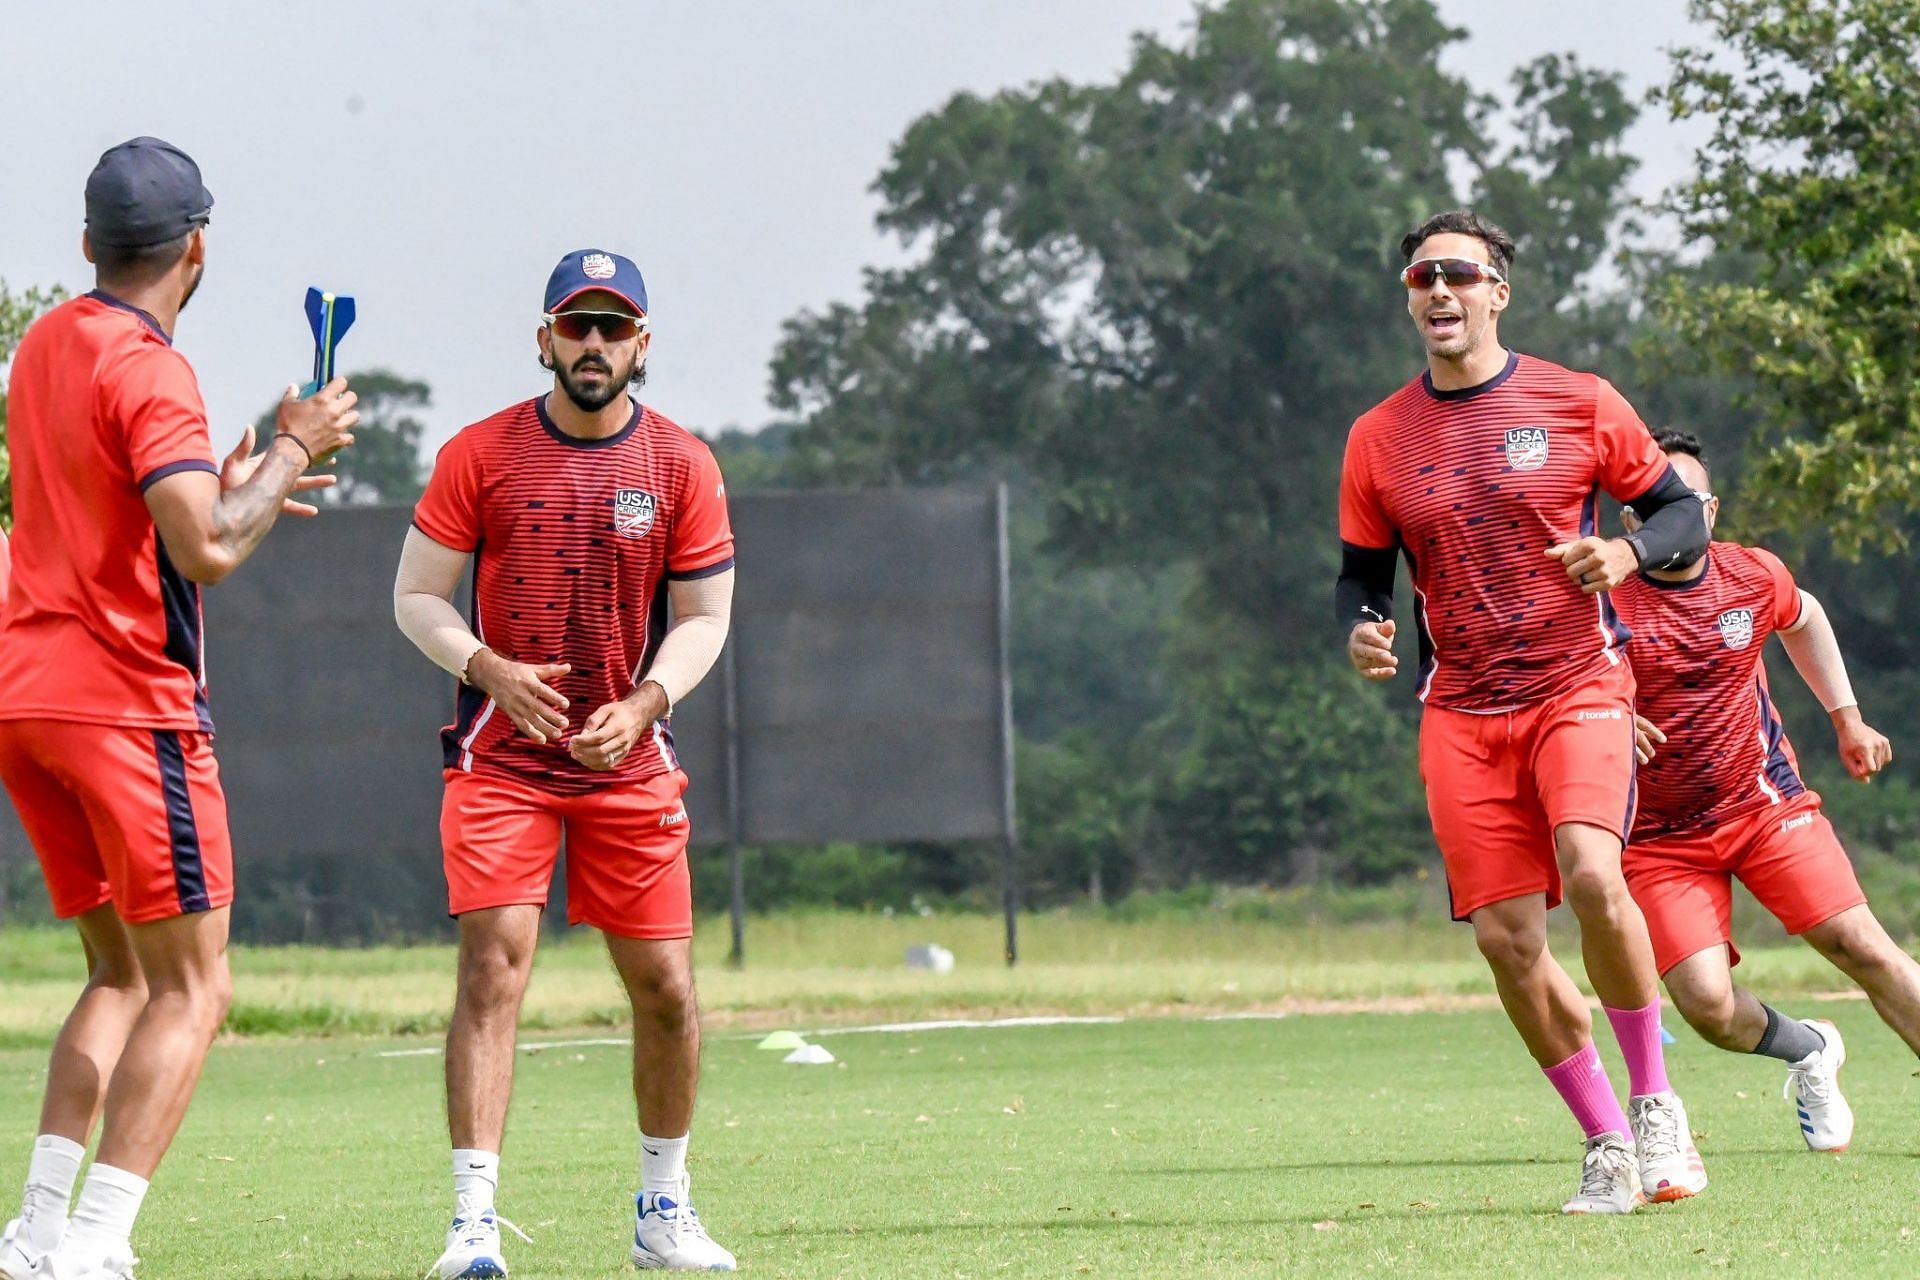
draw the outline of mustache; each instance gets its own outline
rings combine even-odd
[[[603,359],[594,355],[585,355],[571,367],[571,371],[576,373],[589,368],[597,369],[611,375],[611,366]]]

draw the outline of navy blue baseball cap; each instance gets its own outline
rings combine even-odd
[[[85,191],[86,226],[91,243],[112,248],[142,248],[170,241],[208,223],[213,202],[196,163],[185,152],[158,138],[142,136],[126,141],[104,152],[87,180]]]
[[[597,249],[583,249],[566,254],[553,270],[546,285],[544,309],[547,314],[556,313],[575,297],[588,291],[603,291],[621,298],[641,316],[647,316],[648,302],[645,284],[638,267],[629,258]]]

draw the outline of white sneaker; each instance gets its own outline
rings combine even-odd
[[[33,1246],[27,1238],[21,1219],[14,1219],[7,1224],[4,1233],[0,1233],[0,1280],[28,1280],[34,1268],[46,1252]]]
[[[1844,1043],[1836,1026],[1830,1021],[1802,1020],[1803,1024],[1816,1031],[1825,1041],[1823,1049],[1790,1066],[1782,1097],[1794,1096],[1801,1132],[1809,1149],[1818,1152],[1844,1152],[1850,1143],[1854,1128],[1854,1116],[1837,1083],[1838,1074],[1846,1059]]]
[[[139,1259],[122,1250],[111,1251],[104,1255],[79,1256],[78,1252],[63,1248],[43,1256],[27,1274],[30,1280],[135,1280],[133,1269]]]
[[[1577,1194],[1561,1207],[1564,1214],[1627,1214],[1644,1202],[1640,1189],[1639,1168],[1633,1152],[1620,1134],[1608,1132],[1587,1140]]]
[[[637,1269],[735,1271],[735,1256],[712,1240],[689,1201],[690,1182],[683,1176],[677,1195],[643,1192],[636,1196],[636,1224],[631,1259]]]
[[[445,1250],[428,1274],[429,1280],[499,1280],[509,1274],[503,1255],[500,1229],[503,1224],[530,1244],[532,1240],[513,1223],[501,1217],[491,1208],[477,1209],[466,1200],[460,1199],[449,1230]]]
[[[51,1248],[40,1247],[33,1239],[34,1196],[30,1193],[22,1210],[22,1217],[11,1220],[0,1234],[0,1280],[28,1280],[34,1266],[43,1257],[57,1247],[66,1230],[66,1218],[62,1217]]]
[[[1692,1139],[1685,1109],[1676,1094],[1670,1091],[1629,1099],[1628,1114],[1634,1135],[1642,1191],[1648,1201],[1666,1203],[1692,1197],[1707,1189],[1708,1181],[1703,1162]]]

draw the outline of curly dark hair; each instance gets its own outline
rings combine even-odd
[[[1469,235],[1479,239],[1487,246],[1491,262],[1503,278],[1509,278],[1515,253],[1515,241],[1506,230],[1470,209],[1457,209],[1433,215],[1403,238],[1400,247],[1405,260],[1411,262],[1415,252],[1424,241],[1434,235],[1448,233]]]

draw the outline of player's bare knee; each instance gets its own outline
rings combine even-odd
[[[626,985],[636,1022],[645,1022],[658,1032],[677,1035],[694,1024],[697,1018],[697,1009],[691,973],[679,970],[655,969],[643,974],[630,975]]]
[[[1625,914],[1631,902],[1622,876],[1616,866],[1584,863],[1577,865],[1563,877],[1563,894],[1569,909],[1583,922],[1612,921]]]
[[[1475,942],[1489,965],[1496,973],[1516,978],[1524,977],[1536,968],[1545,952],[1546,938],[1544,926],[1532,924],[1513,925],[1503,921],[1484,921],[1475,920]]]
[[[530,973],[530,957],[522,958],[508,944],[488,942],[462,943],[458,970],[457,999],[462,1008],[477,1014],[489,1014],[518,1007]]]

